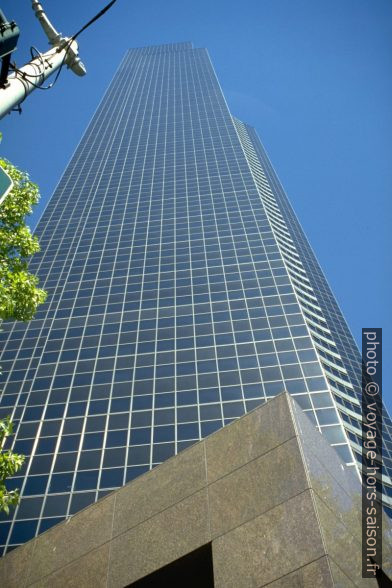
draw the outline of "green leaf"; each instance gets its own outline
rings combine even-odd
[[[0,319],[7,320],[13,319],[27,321],[33,318],[38,306],[46,300],[46,292],[38,287],[38,278],[28,271],[28,261],[30,256],[39,251],[39,244],[36,236],[32,235],[30,229],[26,224],[25,217],[32,212],[32,208],[39,200],[38,186],[31,182],[27,174],[21,171],[4,159],[0,159],[0,165],[7,172],[14,182],[14,186],[0,207]]]
[[[30,256],[39,251],[39,244],[36,236],[32,235],[30,229],[26,224],[25,219],[39,199],[38,187],[31,182],[27,174],[19,170],[9,162],[4,159],[0,159],[0,166],[6,171],[13,181],[14,186],[0,206],[0,319],[6,319],[27,321],[33,318],[38,306],[46,300],[46,292],[38,287],[38,278],[28,271],[28,263]],[[24,463],[25,457],[9,450],[3,450],[4,442],[13,433],[12,420],[8,417],[0,421],[0,512],[4,511],[8,514],[11,506],[16,506],[19,502],[19,493],[17,489],[8,490],[4,483],[6,479],[18,472]]]

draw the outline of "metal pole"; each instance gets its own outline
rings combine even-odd
[[[0,119],[2,118],[21,103],[32,91],[43,84],[45,80],[57,70],[63,64],[66,53],[65,49],[59,51],[55,47],[44,54],[37,57],[14,73],[8,76],[8,85],[4,88],[0,88]]]
[[[16,107],[34,90],[42,85],[46,79],[64,65],[65,65],[78,76],[82,76],[86,74],[86,70],[78,55],[78,46],[76,41],[63,36],[59,34],[50,22],[38,0],[32,0],[32,7],[49,41],[53,48],[42,54],[38,55],[28,63],[8,76],[8,82],[4,87],[0,88],[0,119]]]

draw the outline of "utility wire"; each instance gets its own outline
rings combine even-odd
[[[58,71],[55,79],[52,84],[51,83],[47,89],[52,88],[57,81],[65,62],[69,48],[73,41],[83,32],[90,26],[99,19],[114,5],[117,0],[112,0],[98,13],[89,21],[67,41],[67,46],[66,46],[64,58],[60,67]]]
[[[67,41],[67,45],[65,49],[65,53],[64,58],[58,71],[54,81],[49,85],[48,89],[52,88],[57,81],[64,65],[66,60],[67,55],[69,48],[74,40],[83,32],[90,26],[99,19],[114,5],[117,0],[112,0],[98,13],[89,21],[76,33]]]
[[[76,33],[70,38],[74,40],[85,30],[92,24],[97,20],[100,18],[114,5],[117,0],[113,0],[110,2],[98,13],[88,22]]]
[[[58,48],[61,50],[65,48],[65,54],[59,69],[52,83],[46,86],[41,86],[35,83],[31,80],[28,82],[37,89],[44,90],[49,90],[56,84],[66,60],[69,48],[73,41],[90,26],[100,18],[114,5],[117,0],[112,0],[98,13],[89,21],[76,33],[70,38],[68,40],[65,47]],[[18,69],[15,64],[10,64],[10,68],[23,80],[25,78],[39,78],[41,74],[29,74]],[[33,58],[33,51],[36,51],[36,57],[40,57],[42,66],[44,62],[42,54],[34,47],[30,47],[30,51]]]
[[[51,83],[46,86],[39,85],[32,81],[32,78],[39,79],[43,75],[39,73],[35,74],[24,72],[16,67],[15,63],[10,64],[10,70],[11,68],[23,83],[27,80],[34,88],[41,90],[49,90],[53,88],[57,81],[59,77],[66,60],[67,54],[70,46],[72,42],[72,39],[69,39],[66,44],[64,57],[60,66],[56,74],[55,79]],[[33,58],[33,50],[37,51],[36,57],[40,59],[41,64],[44,68],[45,61],[42,54],[38,50],[31,46],[30,50]]]

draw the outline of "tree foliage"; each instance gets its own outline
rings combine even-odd
[[[0,205],[0,319],[11,319],[27,321],[32,319],[39,304],[45,301],[46,292],[38,287],[38,278],[28,271],[28,258],[40,249],[37,237],[32,235],[30,229],[25,222],[25,217],[32,212],[32,206],[38,202],[39,196],[38,187],[30,181],[27,174],[19,170],[4,159],[0,159],[0,165],[8,174],[14,182],[14,187],[5,199]]]
[[[25,217],[32,212],[32,207],[38,202],[39,196],[38,187],[30,181],[27,174],[21,171],[4,159],[0,159],[0,166],[6,171],[13,181],[14,185],[12,189],[0,206],[0,320],[9,319],[27,321],[32,319],[39,304],[44,303],[46,296],[46,292],[38,287],[38,278],[28,271],[28,258],[39,250],[39,244],[37,238],[31,234],[29,227],[25,224]],[[20,500],[18,490],[8,490],[5,483],[7,478],[14,475],[21,467],[24,461],[24,456],[3,449],[5,441],[12,433],[12,423],[10,417],[0,421],[0,513],[3,509],[8,514],[10,506],[16,506]]]
[[[25,458],[23,455],[16,454],[9,450],[3,452],[1,449],[7,437],[12,434],[12,423],[9,417],[0,421],[0,512],[4,511],[8,514],[10,506],[16,506],[19,501],[19,495],[18,490],[8,490],[5,484],[5,480],[9,477],[14,475],[21,467]]]

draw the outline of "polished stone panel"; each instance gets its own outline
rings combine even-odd
[[[383,518],[383,568],[384,572],[392,578],[392,521],[388,516],[384,515]]]
[[[214,588],[214,584],[212,554],[212,545],[209,543],[162,567],[150,574],[132,583],[132,588],[173,588],[177,587],[194,588]]]
[[[213,541],[213,552],[215,588],[245,588],[267,584],[325,555],[323,543],[318,525],[310,489],[279,505],[260,516],[229,532]]]
[[[176,503],[206,486],[205,444],[201,442],[193,446],[137,479],[133,482],[116,492],[116,506],[113,524],[113,537],[138,524],[164,509]]]
[[[341,569],[329,558],[329,562],[331,570],[335,588],[353,588],[356,586],[351,579],[347,577]],[[373,581],[372,586],[376,588],[377,584],[376,581]]]
[[[357,586],[376,586],[375,579],[361,579],[361,487],[358,475],[354,469],[342,463],[333,448],[328,445],[293,399],[289,398],[297,429],[298,437],[302,451],[306,470],[310,484],[315,494],[315,502],[322,532],[327,552],[338,567],[341,573],[345,573]],[[390,556],[391,552],[390,533],[391,526],[389,520],[385,520],[383,551],[384,570],[390,572]]]
[[[209,487],[209,494],[211,517],[211,527],[212,537],[216,537],[245,522],[252,519],[275,506],[304,491],[308,486],[297,439],[293,438],[272,450],[213,483]]]
[[[210,541],[207,490],[204,489],[152,517],[146,521],[113,539],[111,545],[108,588],[121,588],[194,550]]]
[[[330,568],[329,565],[328,558],[325,556],[309,564],[302,567],[297,570],[278,579],[268,584],[268,588],[333,588],[334,586]],[[262,584],[257,588],[262,588],[266,584]],[[350,583],[348,583],[346,588],[350,588]]]
[[[288,396],[290,406],[295,424],[295,429],[301,444],[310,477],[312,478],[312,468],[313,456],[315,456],[322,467],[330,473],[347,494],[353,496],[357,494],[360,487],[359,477],[354,468],[345,465],[340,459],[336,451],[327,443],[322,435],[314,426],[306,414],[301,409],[293,397]],[[315,477],[318,475],[316,470]]]
[[[35,545],[35,540],[32,540],[6,555],[6,557],[0,558],[0,586],[3,588],[20,588],[25,586],[28,579],[32,556]]]
[[[313,427],[287,394],[277,397],[98,502],[0,559],[0,588],[77,588],[122,588],[153,574],[159,578],[159,571],[200,549],[212,549],[215,588],[325,588],[376,587],[376,580],[363,580],[360,576],[361,539],[359,521],[360,489],[358,481],[341,463],[336,453]],[[386,524],[387,536],[391,527]],[[386,555],[391,553],[387,546]]]
[[[330,557],[346,576],[352,580],[355,585],[362,587],[376,587],[375,579],[363,579],[361,576],[361,535],[354,537],[319,497],[315,494],[314,498],[321,529],[327,552]]]
[[[66,521],[52,528],[37,538],[32,560],[29,576],[31,583],[55,571],[110,540],[111,536],[115,494],[111,494],[95,504],[85,509]]]
[[[295,436],[295,432],[293,420],[288,409],[288,398],[283,393],[271,401],[230,425],[230,434],[226,434],[227,428],[222,429],[206,439],[207,468],[208,482],[211,483],[232,471],[278,446],[289,439]]]
[[[109,543],[107,543],[96,550],[90,552],[81,558],[74,561],[72,563],[52,574],[43,578],[32,584],[28,584],[28,588],[105,588],[107,584],[107,578],[109,558]]]
[[[331,474],[332,462],[338,459],[335,452],[331,453],[329,462],[330,468],[326,469],[313,452],[308,447],[304,449],[302,440],[301,443],[310,484],[313,490],[332,512],[336,513],[337,518],[348,528],[353,535],[361,536],[361,520],[360,516],[361,508],[361,494],[359,482],[355,481],[355,491],[348,493],[345,487]],[[340,478],[344,477],[346,471],[343,471]]]

